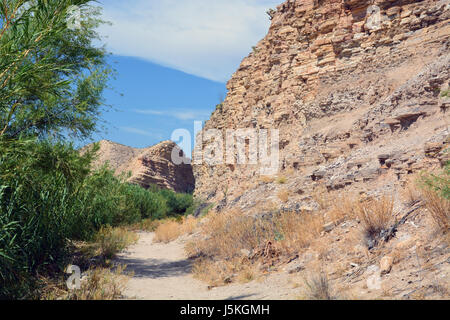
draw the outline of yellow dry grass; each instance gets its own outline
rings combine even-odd
[[[193,266],[193,270],[194,277],[209,284],[210,286],[215,287],[225,285],[236,281],[240,283],[247,283],[257,278],[257,270],[254,269],[252,265],[246,262],[246,258],[243,257],[239,258],[237,257],[229,260],[219,261],[215,261],[203,258],[197,259]]]
[[[103,227],[97,234],[95,238],[95,244],[100,251],[100,255],[106,259],[112,259],[116,254],[124,249],[128,246],[137,242],[138,238],[139,238],[137,234],[124,228],[113,228],[109,227]]]
[[[288,202],[290,196],[290,192],[286,189],[284,189],[280,190],[277,194],[278,198],[283,202],[285,203]]]
[[[338,299],[335,294],[330,281],[328,278],[327,274],[323,272],[318,272],[310,275],[304,279],[305,287],[304,294],[302,298],[308,300],[334,300]]]
[[[323,215],[317,214],[288,212],[266,217],[249,216],[236,209],[224,214],[210,214],[201,229],[203,239],[187,244],[186,249],[189,256],[196,258],[193,271],[196,278],[207,281],[212,285],[226,284],[230,280],[230,276],[235,274],[238,280],[243,281],[254,279],[257,273],[255,267],[259,262],[268,263],[280,256],[289,256],[295,254],[309,246],[313,240],[319,236],[323,229]],[[248,253],[254,253],[250,258]]]
[[[134,231],[141,231],[154,232],[158,227],[161,223],[161,221],[160,220],[156,220],[149,218],[150,219],[145,219],[138,222],[129,226],[128,227],[129,230]]]
[[[159,242],[168,243],[177,239],[181,236],[184,235],[193,233],[198,223],[197,219],[191,216],[185,217],[180,221],[170,219],[162,223],[156,228],[154,241]]]
[[[330,207],[333,203],[332,198],[327,189],[324,185],[319,185],[313,190],[312,195],[313,200],[318,204],[320,209],[325,210],[330,208]]]
[[[275,181],[275,177],[271,176],[261,176],[259,179],[260,182],[265,183],[267,184],[272,183]]]
[[[363,230],[363,234],[366,239],[375,239],[379,235],[382,230],[386,230],[392,224],[394,217],[393,209],[394,207],[394,203],[393,198],[384,196],[379,199],[371,199],[364,201],[355,202],[354,210],[356,217],[360,220]]]
[[[434,221],[437,227],[443,231],[441,232],[447,233],[450,229],[450,201],[442,197],[436,192],[430,189],[422,189],[422,195],[424,199],[426,208],[430,214]]]
[[[422,193],[420,189],[417,187],[418,183],[418,177],[414,177],[409,179],[406,183],[404,188],[401,192],[401,194],[403,198],[408,205],[412,205],[423,199]]]
[[[287,182],[287,178],[283,176],[281,176],[277,178],[276,181],[277,184],[286,184]]]
[[[86,269],[86,276],[81,280],[81,289],[70,290],[67,288],[64,275],[54,279],[41,278],[41,284],[39,292],[40,299],[47,300],[115,300],[121,298],[123,290],[127,282],[132,275],[124,273],[126,266],[120,265],[115,266],[111,261],[115,255],[130,245],[136,243],[139,237],[136,233],[132,232],[129,227],[118,227],[114,228],[109,227],[102,227],[95,237],[93,242],[79,242],[74,244],[77,248],[77,254],[75,258],[74,264]]]
[[[132,275],[126,275],[124,272],[126,266],[118,265],[113,272],[108,268],[96,267],[98,268],[92,268],[86,272],[87,276],[82,280],[80,289],[68,290],[65,283],[64,278],[57,282],[48,281],[43,289],[42,288],[40,299],[45,300],[115,300],[120,299],[128,281]]]
[[[333,198],[332,204],[326,205],[328,206],[328,210],[327,214],[328,220],[336,225],[346,220],[353,219],[355,218],[355,207],[357,207],[360,200],[356,197],[352,195],[341,195]]]

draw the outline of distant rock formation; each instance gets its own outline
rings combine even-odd
[[[117,175],[130,172],[131,176],[128,181],[139,185],[145,188],[156,185],[162,188],[173,190],[177,192],[192,192],[195,184],[191,165],[185,164],[175,165],[171,159],[171,155],[174,148],[179,150],[180,156],[184,157],[183,153],[175,143],[171,141],[165,141],[151,147],[142,149],[138,149],[126,146],[106,140],[99,141],[100,148],[97,159],[94,163],[94,167],[97,168],[107,163],[111,169],[115,170]],[[92,146],[88,145],[82,149],[82,152]]]

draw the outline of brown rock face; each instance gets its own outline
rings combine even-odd
[[[221,107],[214,112],[203,130],[248,128],[280,130],[280,162],[279,175],[288,178],[284,188],[291,191],[291,197],[285,207],[315,206],[310,195],[319,185],[331,190],[359,188],[364,184],[373,184],[373,190],[380,186],[380,180],[401,183],[405,176],[423,168],[439,164],[439,159],[427,157],[424,150],[433,154],[440,151],[428,147],[443,144],[441,150],[448,144],[449,116],[440,92],[448,88],[450,64],[450,1],[380,0],[289,0],[278,6],[268,34],[243,61],[227,85],[229,92]],[[261,182],[258,165],[220,165],[212,167],[204,164],[194,166],[197,196],[218,203],[223,207],[238,205],[242,208],[249,208],[268,201],[279,202],[275,194],[279,186],[275,183]],[[379,159],[382,154],[388,158]]]
[[[143,149],[137,149],[104,140],[99,142],[100,148],[98,154],[98,158],[94,164],[94,167],[98,167],[106,163],[119,174],[126,173],[132,173],[128,180],[129,182],[137,184],[145,188],[156,185],[162,188],[173,190],[177,192],[191,192],[194,188],[194,179],[191,165],[185,164],[175,165],[170,158],[175,147],[181,156],[184,157],[182,151],[178,148],[176,144],[170,141],[165,141],[151,147]]]

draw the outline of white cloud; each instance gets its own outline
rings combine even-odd
[[[264,37],[268,29],[270,22],[265,12],[268,8],[274,7],[283,0],[131,0],[127,1],[109,0],[104,2],[104,18],[112,22],[114,26],[103,26],[99,32],[108,37],[106,41],[110,50],[115,54],[139,57],[192,74],[218,81],[226,81],[237,68],[241,60],[251,51],[251,47]]]
[[[134,109],[134,112],[141,114],[150,115],[164,115],[164,112],[156,110],[152,110],[146,109],[147,110],[138,109]]]
[[[172,110],[164,111],[149,109],[134,109],[133,111],[139,114],[148,115],[155,115],[166,116],[175,118],[179,120],[201,120],[207,118],[211,115],[211,111],[205,111],[197,110],[193,111],[179,110]]]

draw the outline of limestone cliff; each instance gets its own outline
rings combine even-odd
[[[258,165],[225,165],[210,167],[204,164],[194,166],[197,196],[223,207],[238,206],[242,208],[264,207],[269,201],[292,210],[318,206],[310,196],[317,187],[326,187],[329,191],[342,189],[376,193],[381,187],[384,191],[404,182],[407,175],[426,167],[437,166],[449,156],[443,151],[449,142],[449,100],[440,93],[448,89],[450,66],[450,1],[380,0],[289,0],[278,6],[268,34],[243,61],[227,85],[229,92],[221,107],[216,110],[206,124],[204,130],[214,128],[222,130],[233,128],[279,129],[281,158],[278,178],[286,179],[286,184],[282,186],[290,192],[290,200],[282,202],[275,194],[281,186],[263,179],[259,176]]]

